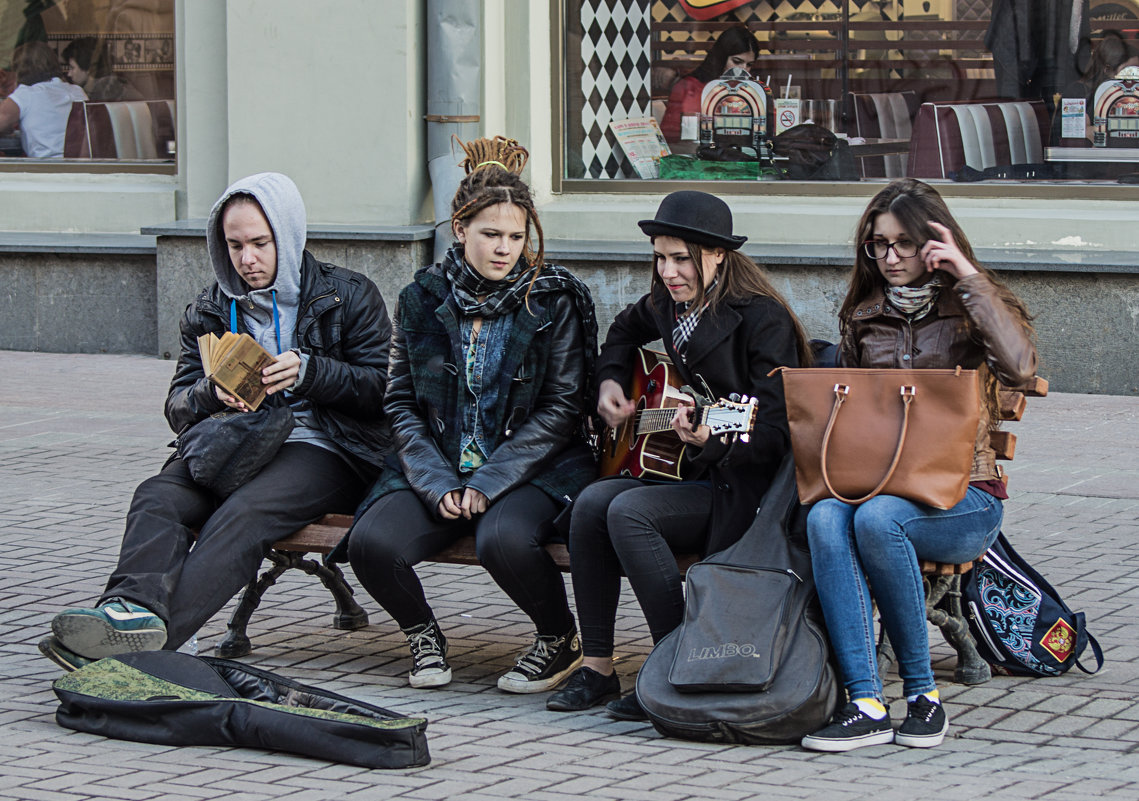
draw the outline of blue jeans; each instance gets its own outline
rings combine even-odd
[[[808,536],[815,580],[830,637],[850,699],[873,697],[885,701],[877,666],[871,595],[877,601],[880,615],[895,652],[905,696],[931,691],[936,688],[930,663],[924,592],[918,559],[954,563],[974,560],[997,539],[1003,516],[1002,502],[983,491],[970,486],[964,499],[947,511],[891,496],[879,496],[857,507],[830,498],[813,505],[808,515]]]

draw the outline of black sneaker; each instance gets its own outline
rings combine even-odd
[[[648,715],[640,704],[635,691],[607,704],[606,709],[609,716],[619,720],[632,721],[648,721]]]
[[[800,744],[806,749],[829,752],[843,752],[866,746],[890,743],[894,741],[894,732],[888,715],[880,720],[875,720],[864,713],[855,703],[851,702],[834,715],[827,726],[813,734],[803,737]]]
[[[580,711],[620,697],[620,680],[615,672],[605,676],[584,665],[572,673],[564,687],[551,695],[547,700],[546,707],[552,711]]]
[[[403,631],[407,637],[413,660],[413,666],[409,674],[409,684],[415,688],[426,688],[443,686],[451,682],[452,672],[446,660],[447,641],[433,618],[426,623]]]
[[[916,700],[908,704],[907,716],[895,735],[895,742],[901,745],[916,748],[929,748],[937,746],[942,742],[949,727],[948,718],[941,704],[931,701],[924,695],[919,695]]]
[[[537,635],[531,648],[516,660],[515,667],[499,678],[497,686],[501,690],[514,693],[533,693],[548,690],[558,686],[572,671],[579,667],[583,659],[580,641],[576,627],[564,636]]]

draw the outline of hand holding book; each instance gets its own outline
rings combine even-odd
[[[227,332],[220,337],[213,333],[205,334],[198,338],[199,351],[206,376],[218,389],[218,397],[230,407],[240,410],[256,410],[263,401],[269,388],[275,392],[290,386],[296,378],[296,369],[291,369],[287,362],[283,363],[260,346],[249,334]],[[267,376],[275,379],[268,387],[264,382],[268,368],[277,368]],[[292,351],[287,353],[299,366],[299,359]]]

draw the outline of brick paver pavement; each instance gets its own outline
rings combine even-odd
[[[559,714],[545,711],[544,696],[506,696],[495,689],[495,680],[530,639],[527,621],[477,568],[427,565],[420,571],[452,646],[455,681],[445,689],[415,692],[405,685],[407,662],[402,638],[389,618],[365,597],[373,625],[355,633],[330,629],[331,602],[316,580],[288,574],[271,590],[249,629],[256,649],[246,661],[304,681],[430,719],[431,766],[409,771],[370,771],[252,749],[172,748],[118,741],[68,731],[54,724],[51,681],[59,671],[34,648],[57,610],[95,599],[116,557],[123,516],[134,486],[160,467],[172,437],[160,413],[173,363],[135,356],[62,355],[1,352],[0,357],[0,669],[0,798],[72,801],[93,798],[140,799],[518,798],[540,801],[577,797],[671,801],[686,799],[915,798],[1139,798],[1139,647],[1134,633],[1139,619],[1139,516],[1139,398],[1063,395],[1031,400],[1025,420],[1013,426],[1020,437],[1004,531],[1076,609],[1085,611],[1109,661],[1093,678],[1076,671],[1052,680],[997,678],[978,688],[952,684],[953,653],[934,633],[934,660],[954,726],[943,746],[927,751],[881,746],[838,755],[809,754],[796,747],[717,746],[662,739],[649,725],[611,721],[602,712]],[[642,618],[630,601],[619,618],[619,670],[628,688],[649,646]],[[224,629],[225,611],[200,633],[207,650]],[[895,697],[901,689],[895,677],[887,690]]]

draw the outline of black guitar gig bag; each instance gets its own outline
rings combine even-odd
[[[685,620],[653,649],[638,675],[635,693],[656,729],[665,736],[701,741],[752,744],[794,743],[827,723],[837,706],[842,688],[830,650],[815,590],[805,528],[806,512],[799,504],[792,456],[788,453],[765,497],[756,520],[738,542],[692,566],[688,572]]]

